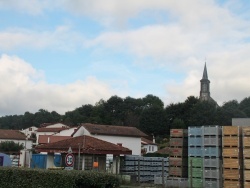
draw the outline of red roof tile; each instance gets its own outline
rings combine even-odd
[[[80,124],[84,127],[92,134],[107,135],[123,136],[136,137],[146,137],[147,135],[135,127],[122,126],[104,125],[94,124],[86,123],[84,124]]]
[[[81,153],[90,154],[130,154],[133,152],[127,148],[108,142],[89,136],[84,135],[84,136],[75,137],[68,139],[52,143],[41,145],[36,147],[37,152],[52,152],[67,153],[67,152],[70,146],[73,152],[74,153],[78,153],[79,147],[79,143],[81,148],[80,151]]]
[[[25,134],[21,132],[18,130],[10,130],[0,129],[0,139],[6,139],[21,140],[25,140],[26,138]]]
[[[69,128],[50,128],[42,127],[44,128],[39,128],[38,127],[37,132],[59,132],[63,130],[67,129]]]
[[[146,144],[153,145],[158,145],[152,142],[154,141],[152,141],[142,137],[141,139],[142,143],[143,144],[148,145]]]
[[[68,139],[73,137],[67,136],[61,136],[45,135],[39,135],[38,142],[38,144],[43,144],[52,143],[63,140]]]

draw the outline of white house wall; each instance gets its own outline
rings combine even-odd
[[[63,130],[58,133],[55,134],[55,136],[71,136],[74,132],[76,128],[72,128],[64,130]]]
[[[99,139],[116,144],[121,143],[123,147],[130,148],[128,149],[132,150],[132,155],[141,155],[141,138],[135,137],[130,137],[118,136],[114,136],[98,135],[90,135],[92,136]]]
[[[46,126],[46,128],[60,128],[64,127],[68,128],[70,127],[66,125],[61,123],[57,123],[50,125]]]
[[[92,135],[88,132],[90,131],[87,131],[82,125],[73,136],[74,137],[85,135],[89,136]]]

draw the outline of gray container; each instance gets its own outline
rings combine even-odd
[[[220,147],[222,145],[221,140],[222,142],[221,137],[217,136],[205,136],[204,135],[203,140],[202,142],[204,147],[209,146],[213,146]]]
[[[220,169],[210,168],[212,169],[204,169],[203,173],[203,177],[204,179],[208,178],[209,180],[209,178],[214,179],[221,179],[221,173]]]
[[[203,152],[203,156],[206,157],[221,157],[222,155],[221,151],[221,147],[204,147]]]
[[[203,136],[207,135],[216,136],[221,136],[222,134],[222,130],[221,126],[215,125],[204,125],[206,126],[202,126],[203,134]]]
[[[169,187],[175,187],[188,188],[188,179],[186,178],[168,178],[166,182],[166,185]]]
[[[221,188],[222,187],[222,183],[221,179],[213,180],[209,179],[211,180],[205,179],[203,182],[203,186],[206,188]]]
[[[196,126],[194,127],[188,127],[188,136],[202,136],[202,127],[200,126],[201,127]]]
[[[188,156],[191,157],[203,157],[203,147],[188,147]]]
[[[202,137],[188,137],[188,146],[200,146],[201,148],[202,144]]]
[[[219,158],[203,158],[203,167],[206,168],[221,168],[222,162],[223,161]]]
[[[135,162],[133,161],[124,161],[124,165],[127,166],[134,166],[135,164]]]

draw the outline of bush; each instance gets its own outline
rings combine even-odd
[[[21,188],[63,188],[114,188],[119,187],[120,183],[119,178],[114,175],[110,174],[91,171],[79,171],[71,170],[73,171],[59,170],[48,170],[36,169],[18,168],[0,167],[0,175],[1,179],[0,183],[0,187],[16,188],[20,187]]]

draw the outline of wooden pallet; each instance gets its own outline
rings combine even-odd
[[[237,180],[242,179],[242,170],[240,169],[227,169],[223,168],[223,178],[227,180]]]
[[[185,157],[181,158],[183,157],[169,157],[169,166],[181,166],[179,167],[184,166],[188,166],[188,158],[183,158]]]
[[[223,158],[223,168],[234,169],[242,169],[242,160],[239,158]]]
[[[240,142],[241,137],[235,136],[223,136],[222,139],[222,147],[241,147],[241,143]]]
[[[235,147],[223,147],[222,150],[222,156],[225,157],[229,157],[233,158],[231,157],[239,158],[243,155],[242,154],[239,148]]]
[[[240,180],[224,180],[223,183],[223,187],[226,188],[241,188],[242,186],[242,181]]]
[[[176,138],[181,137],[188,137],[188,130],[186,129],[170,129],[170,137],[173,138],[178,137]]]
[[[223,126],[222,129],[222,136],[241,136],[242,134],[242,127],[240,126]]]

